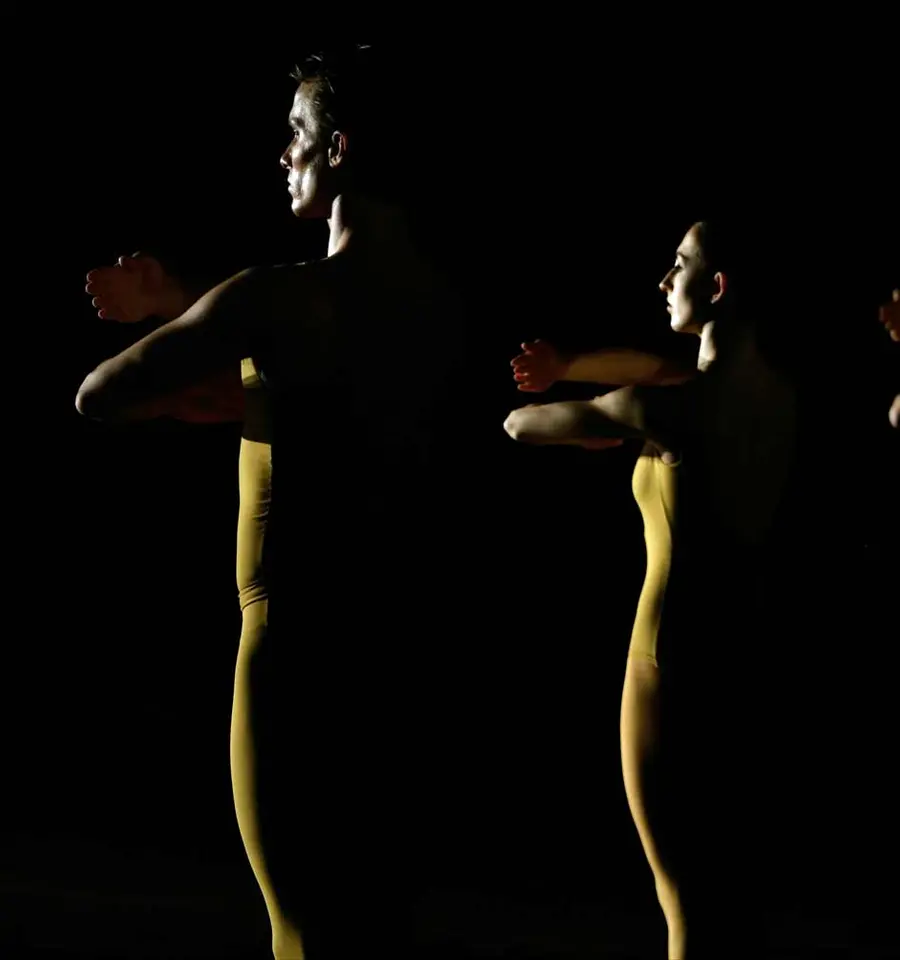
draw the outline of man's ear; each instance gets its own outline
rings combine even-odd
[[[713,294],[710,303],[718,303],[724,296],[728,288],[728,280],[726,274],[717,271],[713,278]]]
[[[331,141],[328,152],[328,158],[329,166],[333,168],[338,167],[341,163],[346,161],[347,148],[348,148],[346,135],[339,131],[334,131],[331,137]]]

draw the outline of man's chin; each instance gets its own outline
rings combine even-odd
[[[292,213],[297,219],[307,219],[316,220],[327,219],[330,215],[330,208],[324,208],[319,204],[307,201],[301,198],[295,197],[292,201],[291,207]]]

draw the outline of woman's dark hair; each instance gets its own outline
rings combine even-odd
[[[798,300],[797,273],[799,258],[806,255],[806,248],[800,245],[801,233],[789,227],[785,217],[768,217],[759,212],[750,215],[734,215],[711,217],[694,223],[705,266],[711,271],[724,273],[727,277],[731,311],[734,320],[752,326],[761,349],[772,363],[783,368],[793,367],[797,358],[797,341],[802,305]]]
[[[748,240],[745,225],[733,218],[719,217],[699,221],[694,225],[704,264],[712,273],[721,272],[726,275],[728,283],[727,296],[738,314],[745,314],[756,291],[750,277],[746,251]]]

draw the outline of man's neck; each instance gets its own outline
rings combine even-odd
[[[409,242],[405,218],[399,209],[389,204],[356,194],[341,193],[333,200],[331,215],[328,219],[329,231],[328,257],[372,241],[380,247],[386,243]]]

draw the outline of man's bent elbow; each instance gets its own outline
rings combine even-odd
[[[102,419],[104,415],[103,391],[96,375],[92,373],[84,380],[77,393],[75,401],[76,410],[82,415],[91,419]]]

